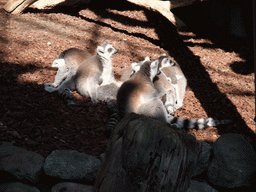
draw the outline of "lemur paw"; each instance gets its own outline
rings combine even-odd
[[[45,91],[50,92],[56,91],[56,87],[53,87],[55,86],[51,83],[46,83],[44,86]]]
[[[172,105],[168,104],[170,105],[168,106],[167,107],[168,114],[173,115],[175,114],[176,108]]]

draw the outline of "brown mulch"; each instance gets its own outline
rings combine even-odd
[[[97,156],[104,152],[108,139],[104,133],[105,127],[109,119],[108,111],[105,102],[93,105],[89,98],[84,98],[75,93],[77,104],[73,106],[67,106],[57,93],[49,93],[44,90],[44,83],[53,82],[56,71],[51,65],[61,52],[71,47],[85,49],[94,54],[97,46],[106,40],[120,51],[113,58],[113,62],[116,79],[120,78],[123,71],[132,62],[140,61],[149,55],[152,60],[157,58],[165,52],[179,64],[188,80],[188,84],[183,107],[177,111],[176,115],[186,118],[200,118],[213,117],[217,119],[231,119],[235,121],[229,125],[214,127],[199,131],[195,130],[189,131],[199,140],[213,142],[224,133],[238,133],[244,135],[256,150],[255,125],[255,93],[253,63],[252,35],[248,34],[247,38],[240,38],[232,37],[205,17],[191,19],[188,15],[196,12],[200,5],[174,10],[175,14],[179,16],[190,28],[186,31],[180,32],[162,16],[158,14],[127,3],[118,6],[111,5],[105,6],[103,2],[100,7],[96,4],[92,4],[85,7],[61,8],[45,11],[41,11],[31,8],[27,9],[22,15],[8,15],[1,9],[0,14],[0,141],[8,141],[16,145],[39,153],[45,157],[53,150],[62,149],[71,149]],[[8,0],[3,0],[0,4],[1,8]]]

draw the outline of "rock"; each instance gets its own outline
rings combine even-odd
[[[194,170],[200,150],[201,143],[195,141],[193,136],[186,137],[186,134],[184,130],[176,130],[171,128],[163,121],[162,121],[133,113],[121,120],[121,121],[114,130],[106,150],[106,157],[95,181],[94,187],[94,191],[103,191],[114,192],[118,191],[127,192],[150,191],[186,191],[188,187],[192,173]]]
[[[3,192],[40,192],[37,188],[32,186],[28,185],[18,182],[13,182],[15,183],[8,183],[0,184],[0,191]]]
[[[59,183],[52,187],[51,192],[65,192],[63,191],[70,192],[92,192],[93,186],[80,184],[69,182],[62,182],[64,183]]]
[[[55,150],[46,158],[44,166],[44,172],[45,174],[50,176],[68,180],[73,181],[79,181],[92,182],[94,181],[100,165],[101,164],[100,160],[94,157],[87,154],[78,152],[74,150]]]
[[[210,157],[212,153],[212,146],[209,144],[205,142],[202,142],[202,151],[199,157],[197,164],[196,170],[193,174],[192,177],[195,177],[207,171],[208,167],[210,163]]]
[[[0,170],[2,170],[10,173],[17,178],[22,181],[27,182],[37,183],[39,181],[43,166],[44,162],[44,157],[41,156],[41,155],[34,152],[28,151],[25,149],[13,146],[11,143],[7,142],[3,142],[0,146]]]
[[[189,188],[187,192],[217,192],[219,191],[215,189],[211,186],[204,182],[200,182],[195,180],[191,180],[191,182]]]
[[[256,169],[256,154],[251,145],[239,134],[230,133],[222,135],[214,144],[213,147],[213,157],[212,161],[209,166],[207,174],[208,179],[211,184],[216,185],[221,187],[230,188],[247,187],[254,183],[255,183]]]

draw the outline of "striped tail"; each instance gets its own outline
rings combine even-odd
[[[66,89],[63,90],[65,91],[59,92],[59,94],[65,102],[69,105],[74,105],[75,103],[75,98],[70,89],[66,88]]]
[[[118,109],[113,109],[112,112],[111,116],[110,114],[110,119],[107,126],[106,127],[106,131],[111,133],[116,127],[119,122],[120,122],[121,118],[120,114]]]
[[[202,118],[197,120],[195,119],[184,119],[181,117],[173,117],[169,122],[173,125],[180,129],[200,129],[198,130],[204,129],[208,127],[216,126],[221,125],[228,124],[232,122],[232,120],[215,120],[212,118],[206,118],[208,119]]]

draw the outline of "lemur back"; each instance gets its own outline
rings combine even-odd
[[[120,79],[121,82],[123,82],[127,80],[135,74],[135,70],[134,72],[132,65],[136,65],[141,66],[144,62],[149,61],[150,61],[149,57],[145,57],[145,58],[144,60],[137,63],[133,63],[125,69]]]
[[[117,103],[119,110],[122,114],[121,116],[124,116],[128,114],[133,112],[135,113],[142,114],[156,118],[167,121],[167,113],[164,106],[160,99],[156,97],[156,91],[153,84],[153,79],[159,72],[158,63],[160,62],[157,60],[155,61],[145,61],[142,65],[134,64],[133,68],[137,68],[136,73],[128,80],[123,83],[118,92],[117,97]]]
[[[116,83],[114,76],[113,68],[112,63],[111,56],[115,54],[118,50],[108,43],[104,42],[102,45],[97,47],[97,54],[83,61],[78,68],[75,75],[68,80],[64,82],[57,88],[52,88],[52,87],[45,89],[50,92],[56,91],[70,104],[74,104],[74,97],[71,92],[77,90],[78,93],[86,97],[90,97],[93,103],[97,103],[97,89],[100,85],[104,85],[112,83]]]
[[[125,81],[119,89],[117,95],[117,104],[119,108],[119,110],[123,112],[125,116],[126,115],[132,112],[137,112],[140,106],[155,97],[155,90],[153,86],[152,79],[151,81],[150,76],[151,68],[153,68],[158,71],[158,61],[153,63],[150,61],[148,61],[144,63],[143,64],[140,68],[129,80]]]
[[[50,86],[57,87],[65,80],[67,80],[74,76],[78,68],[82,62],[83,61],[93,56],[88,51],[75,48],[71,48],[62,52],[57,59],[53,61],[52,66],[58,68],[55,78],[55,79],[54,83],[49,83],[45,84],[45,87]]]

